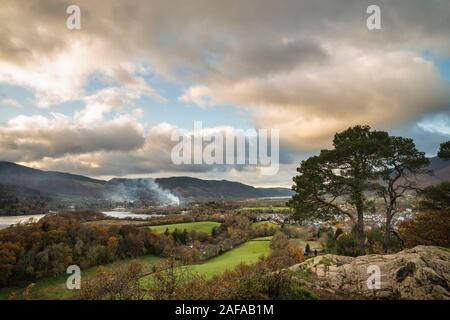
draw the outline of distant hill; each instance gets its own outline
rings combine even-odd
[[[6,201],[17,193],[17,199],[45,199],[46,202],[48,198],[93,200],[100,199],[116,201],[142,200],[146,203],[163,202],[174,204],[181,200],[199,200],[271,197],[283,197],[292,195],[292,191],[287,188],[257,188],[242,183],[223,180],[206,180],[189,177],[175,177],[152,179],[126,179],[116,178],[109,181],[100,180],[69,173],[39,170],[9,162],[0,162],[0,185],[3,185],[4,199]],[[429,169],[433,170],[433,175],[423,175],[418,178],[421,186],[435,185],[443,181],[450,181],[450,163],[436,157],[430,159]],[[39,192],[33,194],[33,190]],[[6,191],[8,196],[6,200]]]
[[[269,197],[292,196],[292,191],[287,188],[256,188],[252,186],[241,183],[224,180],[205,180],[189,177],[172,177],[170,178],[164,178],[156,179],[156,181],[163,189],[167,189],[184,198],[210,199],[223,198],[248,198]]]
[[[450,161],[446,161],[442,160],[437,157],[429,158],[430,161],[429,170],[432,170],[433,174],[431,175],[422,175],[417,178],[419,182],[422,187],[439,184],[444,181],[450,181]]]
[[[162,200],[172,202],[178,197],[191,200],[245,198],[291,196],[291,190],[287,188],[258,188],[237,182],[222,180],[205,180],[189,177],[177,177],[153,179],[127,179],[117,178],[106,181],[68,173],[39,170],[9,162],[0,162],[0,185],[23,187],[63,198],[108,199],[119,201],[142,199],[153,201]]]
[[[24,166],[9,162],[0,162],[0,184],[26,187],[30,189],[35,189],[41,192],[58,195],[97,198],[103,196],[105,186],[107,185],[107,181],[92,179],[84,176],[58,172],[37,170]]]
[[[0,185],[0,215],[17,215],[25,212],[29,214],[36,214],[40,213],[47,208],[51,200],[50,196],[34,189],[31,189],[19,186],[4,185]]]

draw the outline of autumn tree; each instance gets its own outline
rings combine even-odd
[[[81,288],[78,298],[82,300],[142,300],[144,297],[144,293],[140,286],[139,280],[140,280],[142,272],[142,264],[137,261],[132,261],[129,265],[120,268],[112,272],[106,272],[100,267],[95,277],[83,282]]]
[[[450,182],[445,181],[435,186],[430,186],[424,189],[421,195],[423,199],[420,204],[423,210],[437,210],[441,209],[450,210]],[[438,153],[438,157],[443,160],[446,161],[450,160],[450,141],[440,144],[440,150]]]
[[[412,247],[418,245],[433,245],[446,247],[450,247],[450,182],[446,181],[434,186],[430,186],[424,189],[421,193],[422,199],[420,203],[421,212],[417,213],[414,219],[403,221],[399,226],[399,230],[407,247]],[[438,157],[446,161],[450,159],[450,140],[448,142],[441,144]]]
[[[440,145],[440,149],[438,153],[438,157],[444,160],[450,160],[450,141],[446,141],[448,142],[443,143]]]
[[[400,223],[398,227],[399,231],[402,236],[406,246],[409,247],[413,247],[419,245],[430,245],[446,247],[450,247],[450,210],[446,209],[442,209],[438,210],[428,210],[417,213],[414,219],[407,220]]]
[[[0,286],[5,285],[8,281],[8,280],[11,275],[17,260],[17,256],[21,249],[19,245],[8,242],[2,244],[0,248]]]
[[[439,184],[435,186],[431,186],[426,188],[421,192],[422,200],[420,204],[421,209],[426,210],[450,210],[450,182],[446,181]]]
[[[150,280],[148,293],[153,299],[160,300],[166,300],[175,299],[178,290],[188,283],[190,283],[197,280],[197,275],[191,272],[187,267],[182,265],[179,261],[176,261],[172,256],[166,260],[153,266],[153,272]]]

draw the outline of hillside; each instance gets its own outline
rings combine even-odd
[[[50,195],[44,194],[40,191],[19,186],[4,185],[0,185],[0,215],[4,216],[22,214],[20,213],[26,212],[30,214],[38,213],[42,213],[42,210],[46,209],[51,200]]]
[[[223,180],[205,180],[188,177],[172,177],[170,178],[164,178],[156,179],[156,181],[162,188],[170,190],[174,193],[184,198],[208,199],[229,198],[249,198],[266,197],[287,196],[291,196],[291,191],[286,188],[257,188],[242,183]]]
[[[450,161],[446,161],[442,160],[437,157],[429,158],[430,164],[428,169],[433,171],[432,175],[421,175],[418,179],[421,186],[426,186],[435,185],[444,181],[450,181]]]
[[[106,181],[68,173],[39,170],[9,162],[0,162],[0,185],[7,185],[27,188],[32,190],[36,190],[42,193],[54,195],[61,198],[104,199],[114,201],[139,200],[162,202],[170,204],[177,204],[179,198],[187,200],[220,199],[289,196],[292,192],[286,188],[258,188],[237,182],[233,182],[225,180],[205,180],[189,177],[177,177],[154,179],[149,178],[143,179],[131,179],[117,178]]]
[[[257,188],[242,183],[224,180],[206,180],[189,177],[173,177],[153,179],[149,178],[143,179],[131,179],[117,178],[106,181],[68,173],[39,170],[9,162],[0,162],[0,185],[16,186],[38,191],[43,194],[52,195],[65,199],[78,198],[89,200],[102,199],[114,201],[139,200],[146,203],[157,202],[162,202],[166,204],[179,204],[179,199],[188,200],[234,199],[240,198],[279,197],[291,196],[292,192],[289,188]],[[434,185],[444,181],[450,181],[450,163],[434,157],[430,159],[429,169],[433,171],[433,175],[423,175],[418,178],[420,185],[425,186]],[[15,192],[9,191],[10,195]]]
[[[41,192],[58,195],[67,196],[74,196],[94,198],[102,197],[107,182],[100,180],[93,179],[83,176],[51,171],[45,171],[34,169],[9,162],[0,162],[0,184],[19,186],[37,190]]]

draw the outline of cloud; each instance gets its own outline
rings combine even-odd
[[[52,118],[31,117],[10,119],[0,130],[2,152],[10,158],[45,162],[56,167],[73,165],[92,174],[139,173],[183,170],[204,172],[218,168],[173,168],[167,163],[168,135],[173,128],[167,124],[148,128],[136,120],[142,112],[136,101],[145,95],[161,102],[168,102],[145,80],[150,73],[186,90],[177,99],[204,108],[233,105],[241,108],[256,128],[280,128],[285,158],[291,158],[289,153],[304,154],[328,146],[334,133],[354,124],[369,124],[378,128],[390,129],[416,123],[426,115],[439,113],[448,106],[450,88],[433,62],[424,58],[426,51],[440,57],[450,57],[450,2],[443,0],[378,0],[382,13],[382,31],[369,31],[366,27],[366,7],[374,1],[341,0],[337,1],[319,0],[249,0],[245,1],[175,0],[137,0],[130,2],[115,0],[104,2],[81,0],[77,2],[82,11],[82,30],[70,31],[65,28],[66,8],[71,2],[56,0],[31,0],[24,2],[5,0],[0,2],[0,82],[24,87],[35,93],[37,107],[50,107],[66,101],[80,100],[85,105],[71,117],[56,115]],[[86,94],[89,77],[98,73],[109,87]],[[121,126],[124,139],[112,133],[110,139],[100,134]],[[71,139],[66,146],[59,142],[55,132]],[[429,122],[421,124],[423,128],[433,128]],[[25,121],[30,129],[20,129]]]
[[[106,122],[100,126],[88,127],[78,124],[72,119],[59,114],[53,114],[51,119],[41,116],[33,117],[19,116],[9,121],[6,126],[0,128],[0,136],[2,159],[17,162],[34,167],[49,170],[67,171],[92,176],[127,176],[190,175],[199,176],[231,174],[238,172],[259,175],[261,166],[249,164],[246,158],[244,164],[216,164],[212,165],[202,164],[174,164],[171,156],[174,146],[179,142],[171,140],[174,131],[181,132],[192,139],[194,132],[183,130],[169,123],[160,123],[149,127],[143,128],[133,119],[122,117]],[[236,129],[229,127],[204,128],[195,134],[210,135],[216,135],[236,134]],[[193,147],[202,153],[205,149]],[[233,158],[235,163],[238,156],[237,152]],[[27,130],[32,123],[34,130]],[[248,155],[248,144],[245,151]],[[271,182],[275,179],[268,179],[267,182]],[[204,142],[205,147],[210,142]]]
[[[432,133],[437,133],[443,135],[450,136],[450,114],[440,113],[442,114],[437,114],[426,118],[421,121],[417,124],[420,128],[427,132]]]
[[[135,102],[143,95],[146,90],[151,92],[151,88],[135,88],[137,87],[127,85],[122,87],[108,87],[97,91],[93,94],[85,97],[81,100],[85,101],[85,106],[80,110],[75,113],[74,117],[76,122],[88,125],[96,124],[102,122],[104,119],[104,115],[114,111],[126,111],[127,108],[133,108],[138,116],[141,112]]]
[[[51,118],[40,116],[18,116],[8,121],[5,126],[0,127],[0,152],[2,159],[19,162],[41,161],[45,158],[55,158],[82,154],[100,151],[108,152],[115,151],[127,152],[141,147],[145,141],[143,127],[130,117],[122,116],[106,122],[92,128],[86,127],[76,123],[64,115],[53,113]]]
[[[187,89],[182,96],[177,99],[180,101],[186,103],[192,103],[202,108],[214,106],[218,106],[219,102],[213,99],[213,91],[209,88],[205,86],[195,86]]]
[[[2,98],[4,99],[0,99],[0,104],[17,108],[21,108],[22,106],[17,100],[10,98]]]
[[[15,63],[5,60],[0,60],[0,82],[5,82],[11,85],[17,85],[32,90],[35,94],[38,107],[47,107],[62,102],[78,99],[82,96],[84,85],[87,80],[89,75],[97,70],[98,62],[93,62],[91,54],[94,52],[100,52],[95,43],[88,43],[76,40],[73,44],[68,43],[64,51],[50,52],[44,55],[30,57],[27,61],[20,64]]]
[[[425,152],[430,157],[435,157],[439,149],[440,144],[446,141],[450,140],[450,123],[448,120],[448,114],[442,113],[423,116],[418,122],[410,123],[407,122],[396,127],[390,130],[390,134],[413,138],[418,150]]]
[[[100,73],[107,81],[130,87],[158,100],[164,100],[137,74],[142,65],[138,62],[129,60],[124,48],[114,48],[118,44],[113,44],[105,35],[89,32],[79,32],[68,30],[65,25],[67,2],[49,0],[40,2],[33,0],[21,5],[15,2],[5,0],[0,6],[0,39],[3,40],[0,49],[0,82],[24,87],[35,93],[37,107],[47,108],[60,103],[84,98],[85,88],[91,75]],[[89,13],[85,12],[84,18],[88,19]],[[93,16],[100,13],[92,12]]]
[[[104,73],[121,82],[134,81],[133,71],[143,62],[148,63],[155,72],[173,80],[191,82],[210,87],[209,82],[220,80],[260,77],[285,73],[302,65],[319,65],[326,62],[328,57],[340,52],[356,49],[376,49],[387,52],[404,48],[416,52],[425,48],[443,54],[450,54],[450,43],[447,32],[450,27],[448,2],[437,0],[424,2],[420,0],[381,1],[383,30],[376,32],[369,31],[365,26],[366,15],[365,10],[371,1],[342,0],[330,2],[325,0],[311,1],[290,0],[275,2],[268,0],[228,1],[224,3],[206,0],[165,2],[160,0],[136,0],[131,4],[120,1],[110,1],[106,4],[85,0],[77,1],[82,10],[82,29],[78,31],[66,30],[65,25],[67,1],[45,0],[32,0],[20,5],[12,0],[3,0],[1,6],[2,45],[0,53],[3,63],[3,79],[32,87],[37,92],[42,106],[77,96],[87,75],[96,71]]]
[[[204,101],[216,101],[223,104],[232,104],[252,109],[256,126],[262,128],[280,128],[282,140],[292,148],[298,150],[306,150],[317,149],[326,145],[334,133],[355,124],[361,123],[376,126],[399,123],[415,119],[422,114],[446,108],[450,100],[449,85],[442,80],[438,70],[431,62],[408,52],[371,52],[354,50],[349,52],[335,54],[327,63],[321,66],[303,66],[284,73],[255,78],[253,77],[239,81],[217,81],[212,88],[197,87],[191,88],[182,100],[205,105]]]

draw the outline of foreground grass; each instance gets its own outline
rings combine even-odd
[[[221,224],[217,222],[206,221],[202,221],[200,222],[181,223],[175,224],[169,224],[163,225],[151,226],[147,227],[159,233],[164,233],[167,228],[169,232],[173,232],[176,229],[182,231],[186,230],[188,232],[194,231],[207,233],[209,235],[214,227],[217,227]]]
[[[77,291],[75,290],[68,290],[66,287],[66,282],[68,275],[63,274],[57,277],[39,280],[31,290],[30,299],[45,300],[63,300],[75,298]],[[82,279],[86,280],[95,277],[97,270],[101,267],[103,267],[105,271],[112,271],[120,267],[128,265],[132,260],[136,260],[142,263],[144,267],[144,272],[148,270],[156,263],[164,259],[152,255],[148,255],[133,259],[120,260],[104,266],[100,266],[92,267],[82,271]],[[4,300],[8,299],[12,293],[16,293],[18,299],[21,297],[24,288],[12,287],[0,289],[0,300]]]

